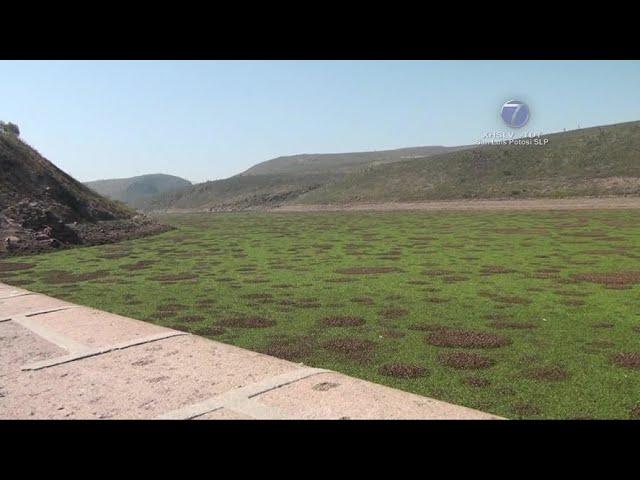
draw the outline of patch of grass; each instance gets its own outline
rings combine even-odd
[[[489,324],[490,327],[498,329],[513,329],[520,330],[524,329],[529,330],[533,329],[538,328],[537,324],[530,322],[516,322],[502,321],[498,320]]]
[[[453,328],[442,326],[436,326],[431,333],[426,336],[425,340],[428,344],[440,347],[480,348],[498,348],[510,344],[510,339],[505,336],[482,331]]]

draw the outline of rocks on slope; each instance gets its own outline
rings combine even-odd
[[[122,204],[103,198],[59,169],[20,139],[13,130],[0,129],[0,255],[29,253],[82,244],[103,243],[168,230],[145,217],[136,217],[134,212]]]

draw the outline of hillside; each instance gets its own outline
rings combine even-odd
[[[246,176],[235,176],[227,179],[207,182],[194,185],[188,188],[159,195],[150,199],[145,206],[145,210],[186,210],[191,209],[217,211],[275,207],[335,180],[339,177],[332,175],[248,175]]]
[[[134,208],[140,207],[143,203],[145,199],[167,192],[191,186],[191,182],[182,178],[175,176],[163,174],[150,174],[130,178],[99,180],[84,183],[84,184],[96,192],[111,199],[121,201]]]
[[[406,202],[431,200],[560,197],[618,195],[640,195],[640,121],[546,135],[548,145],[490,145],[369,168],[365,171],[345,176],[340,180],[326,185],[296,199],[293,203],[310,204],[324,204]]]
[[[12,133],[0,130],[0,254],[38,251],[50,248],[85,243],[98,243],[136,235],[137,231],[149,232],[157,228],[141,218],[134,219],[134,212],[123,205],[102,197],[61,170]],[[113,223],[113,228],[105,228],[105,222]]]
[[[467,147],[425,146],[427,147],[415,147],[390,150],[364,152],[317,154],[304,154],[280,157],[257,164],[239,175],[293,174],[297,175],[310,174],[323,174],[352,173],[365,166],[390,163],[421,157],[426,157],[451,151],[459,150]]]
[[[418,147],[384,151],[329,154],[309,154],[281,157],[263,162],[238,175],[227,179],[208,182],[156,196],[138,203],[137,207],[146,210],[191,209],[204,210],[237,210],[257,208],[271,208],[293,201],[306,193],[336,181],[350,174],[372,166],[401,161],[418,156],[422,158],[450,151],[456,151],[466,147],[435,147]]]
[[[151,198],[144,206],[150,210],[235,210],[272,208],[284,205],[413,202],[434,200],[546,198],[622,195],[640,195],[640,122],[631,122],[546,135],[547,145],[489,145],[470,147],[419,147],[380,152],[309,155],[282,157],[258,164],[241,174],[227,179],[204,183]]]

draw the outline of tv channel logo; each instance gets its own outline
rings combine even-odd
[[[520,128],[524,126],[528,123],[530,116],[530,111],[528,105],[521,101],[517,100],[511,100],[503,104],[501,111],[501,117],[508,126],[512,128]]]

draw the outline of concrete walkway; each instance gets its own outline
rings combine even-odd
[[[326,370],[313,368],[143,322],[66,302],[0,283],[0,419],[352,419],[493,419],[497,417],[475,410],[412,394]]]

